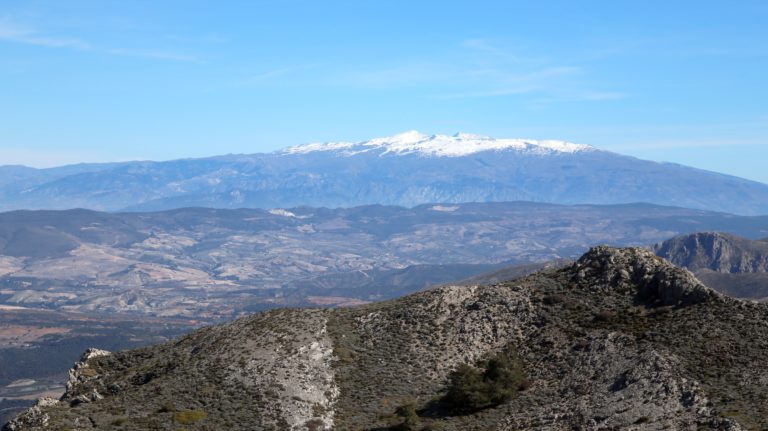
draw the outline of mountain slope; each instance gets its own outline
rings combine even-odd
[[[597,247],[568,267],[493,286],[445,286],[387,302],[334,310],[309,309],[275,310],[199,331],[174,342],[138,350],[108,354],[94,350],[72,372],[68,391],[60,401],[48,400],[10,424],[6,430],[35,430],[44,428],[113,429],[331,429],[342,430],[375,429],[544,429],[762,429],[768,426],[768,385],[768,371],[762,366],[768,347],[768,305],[727,298],[704,286],[689,273],[658,258],[646,250]],[[452,371],[462,364],[487,367],[477,360],[503,354],[520,364],[524,376],[515,396],[478,410],[458,412],[443,401]]]
[[[753,240],[721,232],[703,232],[675,237],[654,246],[656,254],[679,266],[687,268],[709,286],[733,296],[763,300],[768,298],[768,240]]]
[[[678,165],[650,162],[567,142],[499,139],[467,134],[426,136],[415,131],[357,143],[310,144],[267,154],[237,155],[163,162],[130,162],[107,165],[90,165],[21,172],[18,167],[0,167],[0,209],[62,209],[78,207],[102,210],[159,210],[195,206],[225,208],[266,208],[302,206],[347,207],[372,204],[411,206],[428,203],[493,202],[523,200],[564,204],[609,204],[642,202],[705,209],[740,214],[768,214],[768,185]]]

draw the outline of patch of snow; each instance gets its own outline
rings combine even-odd
[[[434,211],[445,212],[451,212],[455,211],[460,208],[457,206],[448,206],[436,205],[429,208]]]
[[[542,155],[547,154],[584,152],[597,150],[592,146],[556,140],[500,139],[475,134],[459,133],[451,136],[445,135],[428,135],[415,131],[408,131],[393,136],[372,139],[358,143],[343,142],[315,143],[291,147],[282,152],[288,154],[305,154],[321,151],[328,151],[335,152],[343,156],[349,156],[374,150],[380,150],[380,155],[391,154],[401,155],[412,154],[440,157],[459,157],[486,151],[500,151],[511,150],[523,153]]]
[[[320,151],[336,151],[348,149],[356,145],[355,143],[347,142],[328,142],[326,143],[313,143],[295,146],[283,150],[283,153],[292,154],[305,154]]]
[[[25,307],[8,305],[4,304],[0,304],[0,310],[5,311],[14,311],[23,310],[27,310],[30,308]]]
[[[178,193],[182,193],[185,191],[181,182],[171,182],[166,185],[167,189],[168,188],[172,191]]]
[[[30,379],[20,379],[12,382],[6,386],[4,387],[9,388],[15,388],[32,385],[36,383],[36,380]]]
[[[282,209],[270,209],[268,212],[273,215],[289,217],[297,218],[296,214],[293,213],[289,211]]]

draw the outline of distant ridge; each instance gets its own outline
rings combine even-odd
[[[764,240],[753,240],[722,232],[703,232],[687,235],[682,235],[657,244],[654,248],[656,254],[679,266],[684,267],[691,271],[708,286],[733,296],[761,300],[768,300],[768,242]]]
[[[746,217],[704,211],[648,205],[570,206],[524,202],[505,203],[433,204],[410,208],[377,205],[340,209],[301,207],[274,210],[189,208],[147,213],[108,213],[85,210],[49,211],[17,211],[0,213],[0,284],[5,292],[0,304],[84,312],[125,312],[203,318],[225,318],[268,307],[376,301],[403,295],[430,286],[481,275],[469,283],[505,281],[541,269],[541,265],[517,266],[575,257],[594,244],[647,245],[701,229],[720,230],[750,238],[762,238],[768,231],[768,216]]]
[[[679,236],[666,241],[656,246],[656,253],[677,265],[685,267],[693,271],[705,269],[721,273],[768,273],[768,242],[764,240],[752,240],[727,233],[717,232],[702,232]]]
[[[553,140],[499,139],[473,134],[431,135],[410,131],[400,134],[356,143],[344,142],[307,144],[265,154],[235,155],[156,162],[147,161],[104,164],[81,164],[49,169],[34,169],[10,166],[0,167],[0,210],[85,208],[106,211],[152,211],[189,207],[238,208],[286,208],[304,206],[337,208],[376,204],[410,207],[439,202],[443,204],[524,201],[561,204],[624,204],[641,202],[746,215],[768,214],[768,185],[735,177],[673,164],[652,162],[597,149],[588,145]]]

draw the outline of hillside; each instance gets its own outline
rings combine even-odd
[[[617,204],[641,202],[702,209],[747,215],[768,214],[768,185],[734,177],[673,164],[651,162],[568,142],[494,138],[460,133],[452,136],[407,133],[355,143],[343,142],[304,145],[266,154],[232,155],[200,159],[188,159],[159,162],[146,161],[105,164],[85,164],[38,170],[13,166],[0,167],[0,210],[84,208],[109,211],[134,210],[151,211],[190,207],[238,208],[274,208],[306,205],[318,207],[349,207],[373,204],[411,206],[432,203],[497,202],[522,200],[562,204]]]
[[[225,325],[206,328],[175,341],[143,349],[114,353],[90,351],[72,372],[67,392],[60,401],[47,400],[7,426],[5,430],[72,429],[200,430],[209,429],[251,430],[268,429],[441,429],[445,430],[592,429],[764,429],[768,424],[768,385],[764,359],[768,351],[768,305],[728,298],[704,286],[687,271],[677,268],[646,250],[595,247],[569,267],[544,271],[515,281],[489,286],[445,286],[391,301],[341,309],[281,309],[258,314]],[[444,396],[449,387],[453,395],[468,394],[474,409],[459,408]],[[507,394],[495,401],[476,405],[478,393]],[[486,369],[483,384],[466,380],[477,368]]]
[[[679,266],[687,268],[708,286],[733,296],[761,300],[768,299],[768,241],[749,239],[726,233],[714,232],[702,232],[673,238],[654,246],[656,254]]]
[[[267,210],[251,209],[232,210],[189,208],[152,213],[107,213],[84,210],[54,211],[15,211],[0,214],[0,304],[81,312],[119,312],[212,319],[225,318],[277,306],[352,304],[394,298],[432,285],[452,282],[504,267],[577,257],[593,245],[640,246],[703,229],[725,231],[755,239],[767,235],[768,216],[750,217],[654,205],[566,206],[526,202],[431,205],[410,208],[375,206],[335,209],[305,207]]]
[[[40,397],[63,393],[68,370],[84,350],[95,345],[104,349],[117,350],[144,346],[169,340],[203,326],[201,322],[193,319],[162,318],[139,315],[107,313],[101,314],[76,312],[70,313],[52,310],[4,306],[0,304],[0,426],[21,410],[34,404],[34,400]]]

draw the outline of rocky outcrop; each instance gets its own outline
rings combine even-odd
[[[768,373],[763,364],[768,351],[768,305],[736,300],[717,293],[700,283],[690,272],[675,267],[647,250],[596,247],[569,267],[546,270],[518,280],[487,286],[443,286],[396,300],[350,308],[275,310],[195,332],[177,341],[148,348],[106,355],[90,352],[72,373],[71,384],[61,402],[37,406],[9,425],[13,431],[62,428],[91,429],[171,429],[285,430],[427,429],[561,430],[565,429],[718,430],[764,429],[768,427]],[[522,377],[515,397],[477,411],[455,411],[441,401],[452,371],[464,364],[474,366],[500,351],[519,363]]]
[[[35,405],[4,426],[3,431],[12,431],[30,429],[49,429],[50,416],[45,409],[68,404],[72,406],[82,403],[92,402],[104,398],[96,389],[90,389],[83,391],[82,387],[86,383],[99,377],[99,372],[92,359],[111,355],[109,351],[93,348],[89,348],[82,354],[80,358],[69,371],[68,381],[66,383],[66,390],[60,399],[50,398],[40,398]]]
[[[679,266],[687,268],[694,271],[706,269],[721,273],[768,273],[768,242],[761,240],[752,240],[725,233],[709,232],[705,232],[675,237],[653,247],[656,254]]]
[[[53,407],[59,404],[59,400],[52,398],[39,398],[34,406],[22,413],[3,427],[3,431],[18,431],[30,429],[48,429],[50,424],[50,417],[45,408]]]
[[[619,287],[635,291],[638,299],[657,305],[688,305],[704,301],[715,293],[696,279],[694,275],[687,270],[671,266],[647,250],[636,248],[619,249],[602,246],[593,248],[579,259],[573,269],[576,273],[575,281],[598,281],[602,283],[591,283],[591,288],[598,288],[602,286]]]
[[[84,391],[83,389],[87,383],[99,377],[100,373],[99,368],[92,359],[108,356],[111,352],[95,348],[88,348],[81,356],[80,360],[69,370],[65,393],[60,400],[72,404],[84,403],[96,401],[104,397],[94,387]]]
[[[288,324],[297,336],[288,338],[277,335],[275,344],[250,345],[250,358],[244,363],[240,362],[229,365],[226,378],[234,384],[256,389],[266,395],[268,400],[262,407],[262,426],[278,429],[302,430],[310,426],[320,429],[332,429],[334,425],[334,407],[339,392],[335,382],[333,364],[333,343],[327,332],[327,319],[321,311],[305,315]]]
[[[681,236],[668,240],[653,247],[654,253],[674,264],[688,269],[699,279],[707,285],[723,293],[740,298],[763,300],[768,299],[768,243],[764,240],[752,240],[723,233],[704,232]]]

